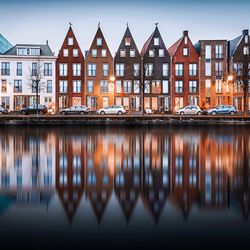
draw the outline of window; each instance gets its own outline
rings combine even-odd
[[[88,76],[96,76],[96,64],[88,64]]]
[[[210,79],[206,79],[205,84],[205,91],[208,92],[206,93],[211,92],[211,80]]]
[[[130,57],[135,57],[135,50],[134,49],[130,49]]]
[[[164,57],[165,56],[164,49],[159,49],[159,57]]]
[[[206,62],[205,65],[205,76],[211,76],[211,62]]]
[[[189,92],[192,93],[196,93],[197,91],[197,81],[189,81]]]
[[[14,93],[21,93],[22,91],[22,80],[14,80]]]
[[[121,49],[120,52],[120,57],[126,57],[126,50],[125,49]]]
[[[52,76],[52,64],[50,63],[44,63],[44,76]]]
[[[73,64],[73,76],[81,76],[81,64]]]
[[[115,104],[120,106],[122,104],[121,101],[121,97],[116,97],[115,100]]]
[[[73,45],[73,37],[68,37],[68,45],[71,45],[69,46]]]
[[[183,48],[183,54],[184,56],[188,56],[189,52],[188,48]]]
[[[125,37],[125,46],[130,46],[131,44],[131,38],[129,37]]]
[[[140,93],[140,81],[139,80],[135,80],[134,83],[134,93]]]
[[[182,93],[183,91],[183,81],[175,81],[175,92],[178,93]]]
[[[134,64],[134,76],[139,76],[140,74],[140,64]]]
[[[100,83],[100,91],[101,93],[105,93],[108,92],[108,81],[105,81],[101,80]]]
[[[47,93],[52,93],[52,80],[47,80]]]
[[[73,57],[78,57],[78,49],[73,49]]]
[[[10,107],[10,97],[8,96],[2,96],[1,99],[1,104],[3,108],[9,109]]]
[[[168,76],[169,68],[169,67],[168,63],[165,63],[162,65],[163,69],[163,76]]]
[[[152,76],[153,74],[153,64],[146,64],[144,65],[145,69],[145,76]]]
[[[216,80],[215,84],[216,82],[216,93],[222,93],[222,80]]]
[[[197,76],[197,64],[189,64],[189,76]]]
[[[97,38],[97,46],[102,46],[102,38]]]
[[[131,93],[132,91],[132,82],[130,81],[124,80],[123,85],[123,92],[126,93]]]
[[[146,81],[148,80],[144,81],[144,93],[150,93],[150,81]]]
[[[167,80],[163,80],[162,86],[163,84],[162,91],[164,93],[168,93],[169,85],[168,81]]]
[[[1,75],[10,75],[10,63],[8,62],[2,62]]]
[[[2,93],[6,93],[7,91],[7,80],[2,80],[1,91]]]
[[[245,39],[244,37],[245,41],[246,45],[249,41],[249,39],[248,35],[245,35]]]
[[[220,61],[219,63],[217,62],[215,63],[216,77],[222,77],[222,64]]]
[[[38,64],[36,63],[32,63],[32,76],[37,76],[38,72]]]
[[[65,64],[59,64],[59,75],[62,76],[67,76],[67,66],[69,65]]]
[[[223,58],[223,45],[216,45],[215,48],[216,58],[219,59]]]
[[[205,48],[205,58],[207,59],[211,59],[211,45],[206,45]]]
[[[156,37],[154,39],[154,46],[159,46],[159,39],[160,38]]]
[[[153,93],[157,94],[158,92],[158,94],[161,93],[161,82],[159,81],[152,81],[152,86],[151,84],[152,88],[152,93]]]
[[[17,50],[17,54],[20,55],[40,55],[40,48],[18,48]]]
[[[106,57],[107,55],[107,50],[106,49],[102,49],[101,54],[102,57]]]
[[[242,70],[243,68],[243,64],[241,63],[234,63],[233,66],[234,71],[236,72],[238,76],[242,76],[243,72]]]
[[[249,47],[248,46],[244,46],[243,51],[244,56],[245,55],[249,55]]]
[[[108,64],[103,64],[103,76],[108,76],[109,72]]]
[[[184,65],[182,64],[175,64],[175,75],[178,76],[183,76],[183,69]]]
[[[69,53],[69,50],[67,49],[63,49],[63,55],[64,57],[68,57]]]
[[[121,93],[122,92],[121,87],[121,81],[119,80],[120,81],[116,81],[116,93]]]
[[[116,64],[116,75],[119,76],[124,76],[124,64]]]
[[[80,93],[81,91],[81,81],[79,80],[73,80],[73,93]]]
[[[62,93],[67,93],[68,87],[68,82],[65,80],[60,80],[59,83],[59,92]]]
[[[87,89],[88,93],[93,93],[93,81],[91,80],[88,81]]]
[[[150,49],[149,52],[149,57],[154,57],[154,49]]]
[[[97,49],[92,49],[92,57],[97,57]]]
[[[184,38],[184,44],[187,45],[188,43],[188,37],[186,35]]]

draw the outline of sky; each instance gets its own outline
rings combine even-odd
[[[139,50],[141,50],[144,43],[153,31],[156,21],[167,48],[182,36],[183,30],[188,30],[191,39],[195,44],[198,40],[207,39],[232,39],[240,35],[243,29],[250,29],[250,0],[137,0],[25,0],[0,0],[0,32],[14,45],[18,43],[24,43],[43,44],[48,40],[52,50],[57,55],[69,27],[69,21],[74,25],[72,27],[83,52],[89,49],[97,28],[99,22],[110,49],[113,55],[118,48],[128,23],[131,31]]]

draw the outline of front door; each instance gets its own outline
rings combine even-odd
[[[108,97],[103,97],[103,108],[108,106]]]

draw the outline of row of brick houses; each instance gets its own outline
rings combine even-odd
[[[33,104],[35,96],[25,88],[19,85],[25,85],[26,79],[19,79],[21,75],[15,75],[15,68],[22,67],[22,62],[39,60],[45,63],[50,72],[44,76],[53,78],[46,81],[52,86],[42,92],[49,90],[48,94],[40,94],[40,103],[48,105],[57,111],[65,107],[76,105],[85,105],[94,110],[110,105],[122,105],[129,111],[139,111],[144,104],[144,108],[150,108],[156,112],[160,110],[167,112],[174,111],[180,107],[191,104],[197,104],[203,108],[224,104],[235,105],[239,110],[243,109],[244,93],[238,84],[228,81],[228,75],[234,71],[239,71],[247,64],[249,71],[247,77],[250,82],[250,56],[249,52],[250,40],[248,30],[243,30],[242,35],[230,41],[226,40],[201,40],[194,45],[189,36],[188,31],[184,31],[180,39],[167,49],[157,26],[142,48],[140,53],[128,26],[113,59],[113,57],[99,25],[89,50],[83,53],[71,26],[70,26],[57,57],[51,51],[48,44],[44,45],[16,45],[8,51],[0,55],[1,69],[0,81],[1,87],[0,96],[2,105],[12,110],[17,110],[23,105]],[[33,61],[31,67],[36,67]]]

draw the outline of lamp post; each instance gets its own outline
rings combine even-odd
[[[115,103],[115,97],[114,84],[116,79],[115,75],[111,75],[109,78],[109,80],[112,85],[112,91],[110,91],[113,97],[112,100],[113,98],[113,106]]]
[[[230,94],[230,98],[233,98],[233,87],[234,75],[233,74],[229,74],[227,78],[228,83],[231,85],[231,88],[229,88]]]

